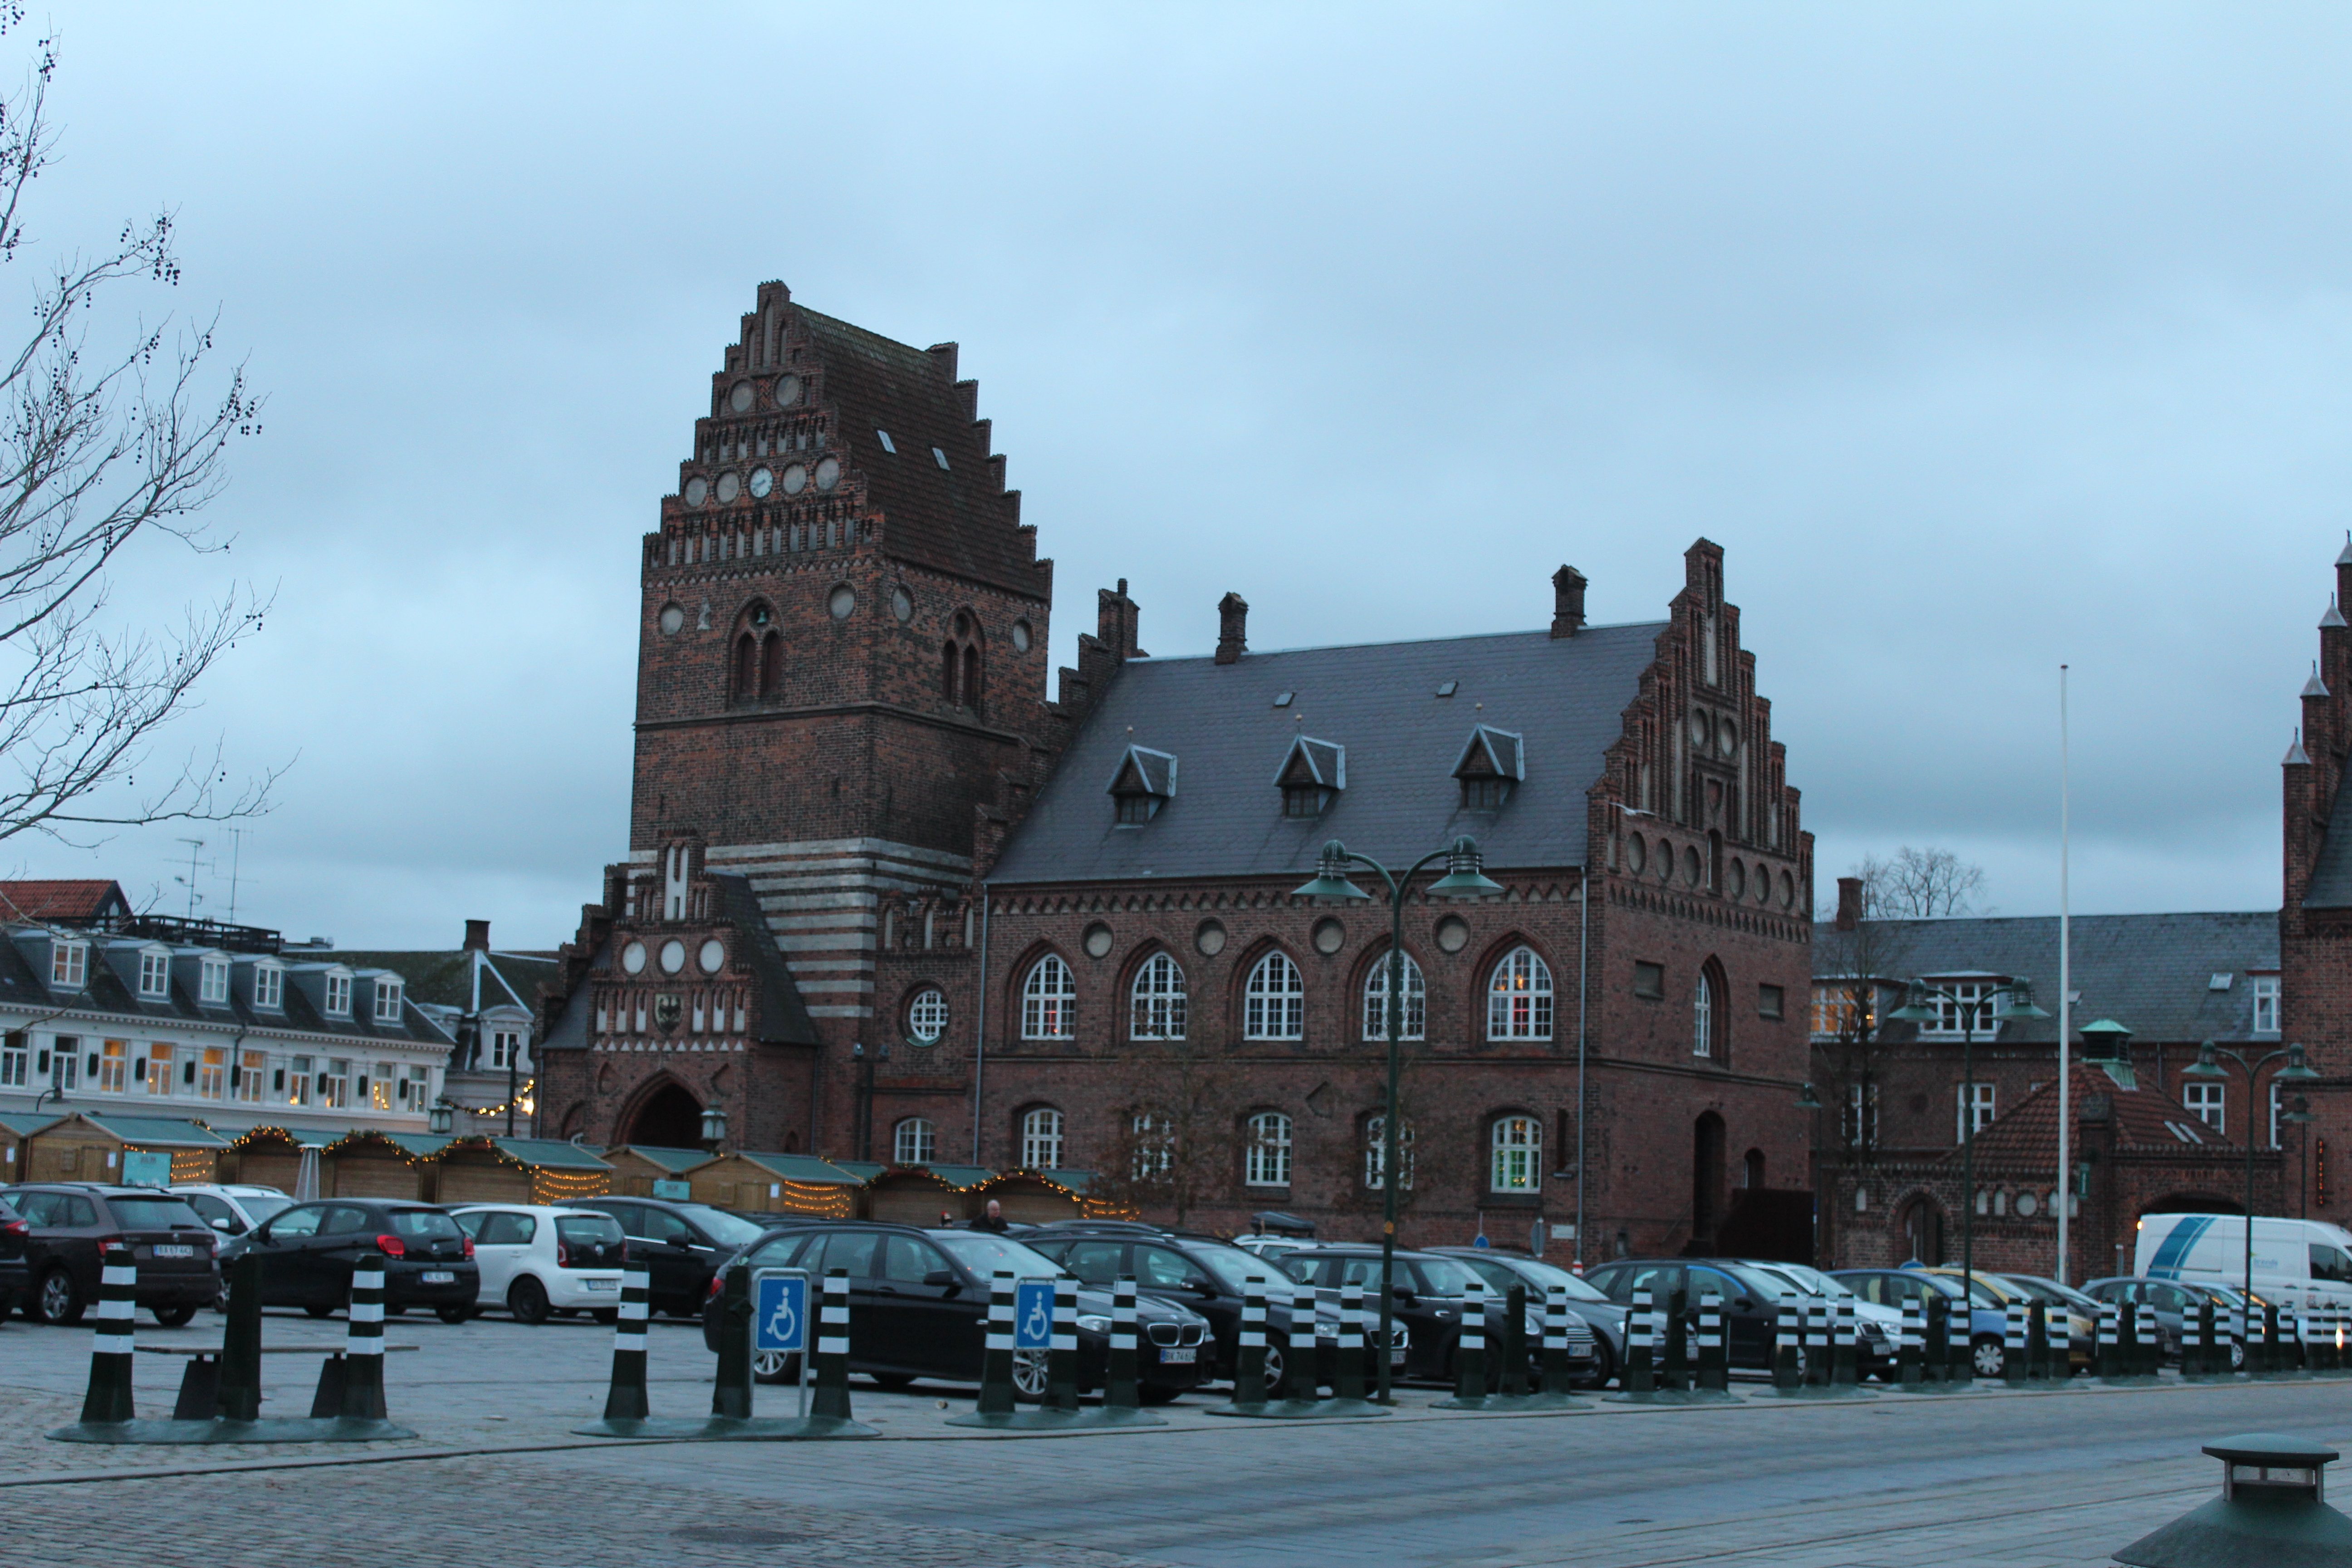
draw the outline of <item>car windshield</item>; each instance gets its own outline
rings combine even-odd
[[[113,1197],[107,1200],[121,1227],[131,1230],[184,1228],[205,1229],[205,1224],[184,1199],[159,1197]]]
[[[2079,1292],[2047,1280],[2032,1277],[2003,1276],[2008,1282],[2037,1303],[2095,1310],[2096,1303]]]
[[[1186,1256],[1210,1271],[1227,1289],[1240,1293],[1252,1275],[1272,1284],[1288,1275],[1281,1261],[1283,1257],[1297,1252],[1295,1248],[1272,1257],[1261,1257],[1236,1246],[1222,1243],[1201,1243],[1187,1248]]]
[[[583,1244],[609,1243],[624,1240],[624,1235],[618,1221],[607,1215],[567,1214],[556,1216],[557,1236],[564,1241]]]
[[[1486,1285],[1466,1267],[1454,1258],[1424,1255],[1412,1259],[1412,1267],[1420,1275],[1429,1293],[1444,1296],[1463,1296],[1474,1282],[1484,1291]]]
[[[1538,1259],[1512,1255],[1507,1262],[1497,1258],[1488,1263],[1489,1268],[1506,1270],[1530,1287],[1531,1296],[1555,1285],[1562,1287],[1569,1300],[1605,1302],[1610,1299],[1580,1278],[1566,1270]],[[1464,1260],[1475,1267],[1478,1260]]]
[[[458,1226],[448,1215],[430,1209],[396,1209],[390,1212],[390,1220],[394,1231],[404,1237],[458,1237],[461,1234]]]
[[[1809,1266],[1784,1262],[1752,1266],[1757,1272],[1787,1279],[1810,1294],[1832,1299],[1853,1298],[1853,1293],[1846,1283]]]
[[[691,1212],[691,1219],[718,1244],[730,1248],[740,1247],[759,1238],[764,1232],[764,1227],[723,1210],[711,1207],[698,1207]]]
[[[932,1230],[927,1233],[955,1259],[983,1279],[1001,1269],[1019,1278],[1055,1278],[1064,1271],[1059,1265],[1024,1244],[985,1232]]]
[[[292,1200],[282,1196],[238,1194],[235,1200],[249,1217],[250,1223],[257,1225],[291,1205]]]

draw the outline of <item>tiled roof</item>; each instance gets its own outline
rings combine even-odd
[[[110,909],[129,912],[129,905],[118,884],[110,879],[31,879],[0,880],[0,920],[50,920],[62,921],[92,919]]]
[[[1388,864],[1408,863],[1465,833],[1477,837],[1490,867],[1581,866],[1587,854],[1587,797],[1656,650],[1664,622],[1587,628],[1572,638],[1534,632],[1245,655],[1231,665],[1199,658],[1130,660],[1118,673],[989,877],[992,884],[1312,873],[1321,844],[1332,837]],[[1517,734],[1524,779],[1500,810],[1464,811],[1455,767],[1479,725]],[[1132,743],[1169,752],[1181,763],[1179,788],[1150,824],[1121,827],[1105,791]],[[1286,818],[1276,777],[1302,735],[1345,748],[1345,785],[1318,817]],[[1444,682],[1459,682],[1452,697],[1435,695]]]
[[[377,951],[295,950],[283,954],[288,962],[338,962],[354,969],[384,969],[398,973],[404,982],[408,999],[425,1005],[467,1009],[473,1004],[468,950]],[[486,953],[481,980],[481,1005],[485,1008],[514,1005],[534,1013],[540,984],[555,982],[561,970],[554,959],[506,953]]]
[[[2077,1123],[2113,1121],[2118,1146],[2146,1152],[2187,1154],[2204,1150],[2242,1152],[2243,1148],[2165,1097],[2147,1089],[2125,1089],[2099,1068],[2076,1066],[2073,1068],[2072,1110]],[[1976,1158],[1981,1163],[2053,1162],[2057,1146],[2058,1093],[2055,1079],[2042,1085],[1975,1135]],[[1945,1163],[1960,1163],[1964,1152],[1958,1148],[1943,1157]]]
[[[2273,911],[2074,916],[2071,924],[2071,985],[2079,996],[2071,1015],[2074,1028],[2105,1016],[2122,1023],[2138,1040],[2173,1042],[2253,1039],[2252,972],[2279,970],[2278,922]],[[2000,1042],[2056,1043],[2059,922],[2053,916],[1864,921],[1860,949],[1876,975],[1894,981],[1976,973],[2032,981],[2035,1004],[2053,1015],[2049,1020],[2012,1020],[2000,1025]],[[1850,974],[1857,948],[1854,934],[1816,925],[1813,963],[1817,980]],[[1916,1039],[1916,1026],[1888,1021],[1879,1037],[1888,1044]],[[2216,975],[2229,976],[2225,990],[2212,989]]]

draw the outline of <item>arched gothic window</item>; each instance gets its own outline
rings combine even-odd
[[[1181,1040],[1185,1037],[1187,1004],[1186,983],[1182,969],[1169,953],[1155,953],[1138,972],[1131,988],[1131,1038]]]
[[[1365,1121],[1364,1184],[1369,1189],[1383,1189],[1386,1159],[1385,1116],[1374,1115]],[[1399,1134],[1398,1185],[1401,1191],[1410,1191],[1413,1184],[1414,1157],[1414,1129],[1409,1121],[1401,1121]]]
[[[1022,1166],[1025,1169],[1038,1171],[1062,1168],[1064,1163],[1065,1142],[1063,1112],[1053,1108],[1040,1107],[1027,1111],[1023,1117],[1021,1126]]]
[[[1539,1119],[1519,1114],[1496,1118],[1490,1137],[1491,1159],[1490,1187],[1496,1193],[1534,1193],[1539,1188],[1542,1149],[1542,1128]]]
[[[1244,1163],[1244,1184],[1251,1186],[1286,1187],[1290,1183],[1293,1129],[1291,1118],[1281,1113],[1268,1111],[1252,1115],[1247,1121],[1248,1135]]]
[[[929,1165],[937,1161],[937,1136],[935,1123],[925,1118],[908,1118],[898,1122],[894,1130],[893,1145],[894,1163],[900,1165]]]
[[[1304,982],[1295,963],[1279,950],[1267,953],[1253,969],[1245,988],[1244,1038],[1254,1040],[1287,1040],[1303,1038]]]
[[[1057,955],[1049,953],[1034,964],[1023,987],[1022,1038],[1028,1039],[1065,1039],[1073,1037],[1076,996],[1074,977],[1066,963]]]
[[[1714,1056],[1714,1022],[1715,998],[1712,980],[1707,971],[1702,970],[1698,975],[1693,1004],[1693,1050],[1696,1057],[1707,1058]]]
[[[1391,956],[1382,954],[1367,976],[1363,993],[1363,1037],[1369,1041],[1385,1041],[1388,1037],[1387,1000],[1391,970]],[[1409,953],[1402,955],[1404,1006],[1399,1021],[1400,1039],[1416,1041],[1425,1039],[1426,1019],[1425,981],[1422,971]]]
[[[1487,1037],[1490,1040],[1525,1039],[1544,1041],[1552,1038],[1554,994],[1552,977],[1548,966],[1531,949],[1524,946],[1513,950],[1496,966],[1488,992]]]
[[[772,612],[765,603],[756,603],[746,608],[739,618],[732,647],[730,679],[732,700],[740,702],[759,700],[774,695],[782,684],[782,640],[773,623]]]

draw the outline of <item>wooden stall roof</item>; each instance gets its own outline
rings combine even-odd
[[[997,1173],[983,1167],[958,1164],[932,1164],[887,1167],[887,1174],[910,1173],[928,1174],[959,1191],[968,1191],[995,1177]]]
[[[864,1185],[866,1179],[836,1164],[814,1156],[790,1153],[778,1153],[738,1151],[738,1157],[753,1163],[784,1180],[811,1184],[853,1185]]]
[[[676,1174],[717,1158],[707,1151],[697,1149],[682,1149],[644,1145],[617,1145],[605,1148],[602,1153],[607,1157],[617,1154],[630,1154]]]
[[[492,1138],[486,1141],[501,1157],[537,1169],[609,1173],[613,1168],[593,1152],[583,1146],[561,1140]]]
[[[16,1113],[0,1114],[0,1127],[20,1138],[29,1136],[66,1119],[61,1116],[40,1115]]]
[[[76,1118],[125,1143],[159,1148],[229,1148],[229,1142],[198,1122],[183,1119],[80,1114]]]

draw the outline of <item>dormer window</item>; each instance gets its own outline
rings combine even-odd
[[[1524,778],[1524,744],[1522,736],[1484,725],[1475,726],[1457,760],[1453,774],[1461,784],[1461,806],[1466,810],[1497,810],[1507,803],[1516,784]]]
[[[385,1026],[397,1026],[401,1020],[403,994],[403,984],[399,979],[379,978],[375,983],[373,1017],[377,1025]]]
[[[276,1010],[282,1007],[284,971],[275,964],[257,965],[254,981],[254,1005],[257,1008]]]
[[[352,1008],[352,977],[348,974],[331,973],[324,978],[325,1012],[331,1016],[349,1017]]]
[[[199,999],[202,1004],[213,1005],[226,1005],[229,999],[230,965],[226,958],[206,957],[201,961]]]
[[[155,1000],[167,997],[169,993],[170,969],[170,953],[163,950],[145,950],[140,953],[139,993],[142,999]]]
[[[1302,735],[1294,740],[1275,781],[1282,791],[1285,817],[1313,818],[1320,816],[1346,786],[1344,746]]]
[[[53,944],[51,984],[53,987],[68,990],[80,990],[86,985],[89,951],[88,942],[59,941]]]
[[[1118,823],[1121,826],[1141,826],[1150,821],[1173,795],[1179,760],[1172,754],[1143,747],[1129,745],[1108,789],[1116,801]]]

